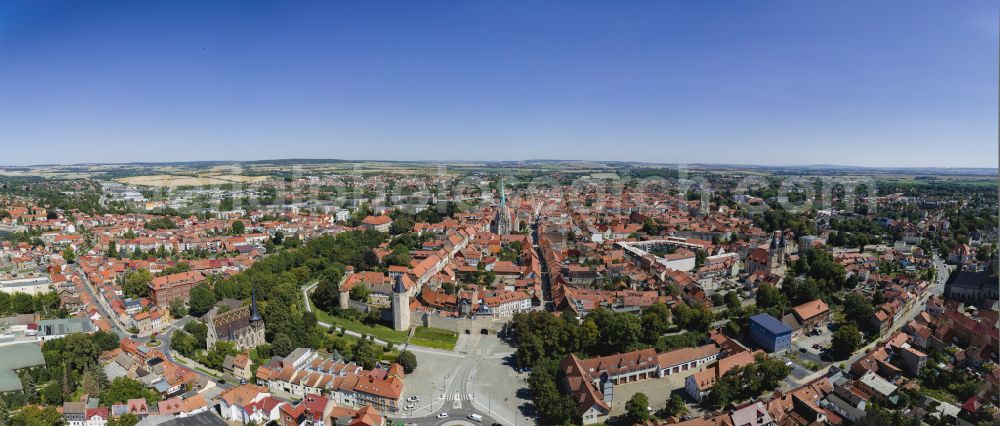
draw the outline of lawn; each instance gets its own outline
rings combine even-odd
[[[407,341],[408,333],[404,331],[397,331],[383,325],[368,326],[360,322],[334,316],[321,310],[313,308],[318,320],[332,325],[336,327],[342,327],[348,330],[377,338],[400,346]],[[414,337],[408,342],[414,345],[449,350],[453,349],[458,337],[457,333],[448,330],[424,327],[416,327]]]
[[[399,348],[398,346],[390,351],[385,351],[383,346],[383,352],[380,358],[385,361],[394,361],[398,357],[399,353]],[[337,339],[342,339],[348,342],[352,346],[362,339],[357,337],[345,334],[343,335],[332,335],[328,338]]]
[[[450,350],[454,348],[458,337],[458,333],[448,330],[423,327],[417,327],[414,332],[414,336],[411,338],[410,343],[415,345]]]
[[[195,369],[196,370],[212,377],[218,378],[217,374],[216,373],[201,367],[194,367]]]
[[[366,335],[373,336],[378,339],[396,344],[401,344],[405,342],[408,334],[404,331],[396,331],[383,325],[368,326],[360,322],[330,315],[324,312],[320,314],[323,311],[316,310],[317,315],[317,319],[335,326]]]
[[[937,389],[926,387],[922,387],[920,391],[927,396],[938,400],[943,402],[952,403],[958,403],[957,398],[946,390]]]

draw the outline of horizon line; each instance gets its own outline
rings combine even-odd
[[[822,168],[845,169],[896,170],[981,170],[1000,171],[1000,167],[963,166],[871,166],[836,164],[779,164],[700,162],[661,162],[630,160],[597,160],[577,159],[531,158],[516,160],[477,160],[473,159],[453,160],[407,160],[322,158],[316,158],[271,158],[247,160],[196,160],[111,162],[107,163],[95,162],[23,164],[2,164],[0,168],[102,166],[149,166],[178,164],[245,163],[294,162],[328,162],[351,163],[376,162],[387,163],[418,163],[435,164],[458,163],[486,163],[490,164],[546,162],[555,163],[591,163],[612,164],[616,163],[661,166],[677,166],[681,165],[692,166],[771,168]]]

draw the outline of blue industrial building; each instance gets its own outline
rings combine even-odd
[[[789,326],[767,314],[763,313],[751,317],[749,329],[751,338],[768,352],[775,352],[784,350],[790,348],[792,330]]]

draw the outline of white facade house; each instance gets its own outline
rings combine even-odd
[[[9,279],[0,281],[0,291],[11,294],[16,293],[23,293],[34,296],[35,295],[47,293],[52,291],[52,282],[48,276]]]

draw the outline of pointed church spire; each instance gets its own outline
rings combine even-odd
[[[261,317],[259,314],[255,293],[255,283],[251,278],[251,289],[252,293],[251,302],[251,309],[250,318],[249,318],[251,322],[256,322],[261,321]]]
[[[512,228],[510,212],[507,210],[504,182],[503,177],[501,177],[499,188],[500,198],[492,227],[494,232],[501,235],[508,234],[510,233]]]
[[[500,206],[503,207],[506,205],[505,195],[504,182],[503,178],[501,176],[500,187]]]

